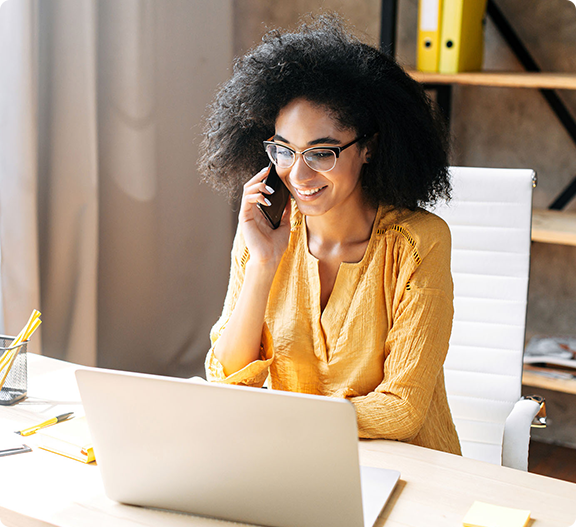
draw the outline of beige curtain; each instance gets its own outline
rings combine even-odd
[[[231,0],[199,1],[178,0],[8,0],[0,11],[0,227],[3,310],[6,332],[17,332],[35,306],[43,312],[41,351],[47,355],[89,365],[183,376],[199,373],[208,344],[208,330],[219,314],[226,288],[233,221],[229,205],[199,181],[196,166],[201,117],[218,84],[228,76],[232,55]],[[33,349],[39,351],[40,339],[34,335]]]
[[[28,319],[32,308],[40,305],[40,294],[38,264],[37,188],[37,162],[38,152],[37,129],[37,74],[36,67],[37,58],[36,10],[31,2],[15,2],[11,0],[0,5],[0,230],[3,316],[5,334],[16,334]],[[32,347],[35,351],[39,349],[40,335],[36,334]]]

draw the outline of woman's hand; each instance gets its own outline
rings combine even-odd
[[[266,206],[266,196],[272,195],[263,180],[269,175],[266,167],[244,185],[239,221],[244,240],[250,253],[250,259],[246,265],[240,294],[225,326],[214,348],[214,354],[222,365],[226,376],[236,372],[260,357],[263,327],[266,309],[272,283],[279,263],[287,247],[290,236],[290,219],[291,205],[289,200],[278,228],[274,230],[258,209],[257,203]]]
[[[280,226],[273,230],[257,206],[259,202],[263,207],[267,206],[267,196],[272,195],[271,188],[266,186],[265,181],[270,168],[266,167],[257,174],[244,185],[239,220],[245,242],[250,254],[250,263],[276,269],[287,247],[290,235],[290,222],[291,200],[289,200],[282,217]]]

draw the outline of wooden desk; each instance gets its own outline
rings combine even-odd
[[[396,527],[445,527],[462,525],[462,519],[475,499],[495,504],[532,510],[531,527],[570,527],[576,519],[576,485],[546,477],[522,472],[402,443],[387,441],[360,441],[359,446],[361,464],[399,469],[403,475],[391,499],[377,522],[377,526]],[[61,527],[100,527],[104,525],[114,527],[156,526],[169,527],[231,525],[226,522],[180,514],[157,511],[118,504],[105,497],[98,468],[40,450],[30,453],[0,458],[0,520],[8,527],[56,526]],[[76,366],[38,356],[29,355],[29,399],[16,407],[0,407],[0,429],[11,430],[36,422],[44,416],[52,416],[68,408],[82,411],[73,375]]]

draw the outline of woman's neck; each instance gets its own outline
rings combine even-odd
[[[317,245],[340,246],[352,245],[366,242],[370,237],[374,221],[377,213],[377,209],[363,202],[351,203],[345,207],[330,211],[320,216],[306,216],[306,223],[309,244]]]

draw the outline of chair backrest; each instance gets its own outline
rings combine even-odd
[[[527,169],[507,169],[451,167],[453,200],[438,205],[432,210],[447,222],[452,234],[452,269],[455,299],[455,315],[448,355],[445,364],[446,387],[450,406],[459,436],[464,456],[501,465],[503,432],[505,421],[521,394],[522,362],[524,346],[531,234],[532,192],[535,181],[535,171]]]

